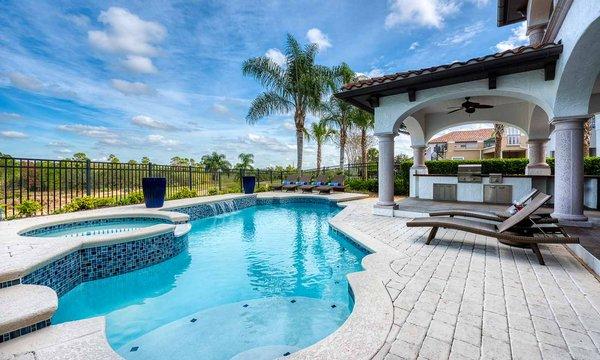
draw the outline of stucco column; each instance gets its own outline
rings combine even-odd
[[[587,220],[583,213],[584,187],[583,148],[583,126],[588,117],[576,117],[554,118],[552,122],[554,126],[555,151],[554,210],[553,216],[559,219],[569,221],[583,221]]]
[[[413,170],[412,173],[421,174],[427,174],[428,170],[425,164],[425,155],[426,145],[417,145],[415,146],[411,146],[413,150],[413,166],[410,168]]]
[[[546,162],[546,152],[547,142],[550,140],[546,138],[547,139],[528,139],[528,158],[529,162],[525,170],[526,175],[551,175],[551,170],[550,166]]]
[[[377,206],[382,207],[395,207],[394,196],[394,138],[395,134],[381,134],[377,135],[378,140],[379,154],[378,177],[378,196],[379,198]]]

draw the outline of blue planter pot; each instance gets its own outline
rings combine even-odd
[[[253,176],[243,176],[242,179],[243,189],[245,194],[253,194],[256,182],[256,178]]]
[[[142,184],[145,203],[147,208],[158,208],[163,206],[165,198],[166,190],[166,178],[142,178]]]

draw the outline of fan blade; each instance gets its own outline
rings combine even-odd
[[[461,106],[451,106],[446,108],[449,110],[454,109],[460,109],[463,107]]]
[[[455,112],[459,111],[463,108],[459,108],[448,112],[447,114],[451,114]]]
[[[478,104],[479,103],[475,104],[471,107],[482,109],[487,109],[495,107],[492,105]]]

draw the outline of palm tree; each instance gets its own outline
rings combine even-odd
[[[312,123],[309,130],[305,132],[306,139],[309,141],[313,138],[317,145],[317,157],[316,162],[317,173],[320,174],[322,155],[322,145],[327,141],[331,139],[337,132],[329,127],[326,121],[321,120],[321,121]]]
[[[288,34],[284,53],[286,60],[285,65],[280,65],[265,56],[257,57],[246,60],[243,64],[242,69],[244,75],[251,76],[258,80],[267,89],[253,100],[246,118],[248,123],[252,124],[265,117],[275,114],[286,114],[293,112],[296,131],[297,153],[297,169],[302,170],[303,141],[306,115],[310,113],[316,114],[321,108],[321,98],[332,85],[333,71],[327,67],[315,64],[315,58],[318,52],[318,45],[310,44],[303,47],[292,35]]]
[[[226,156],[224,154],[220,154],[216,152],[206,155],[202,156],[201,161],[205,171],[213,173],[213,179],[217,179],[217,172],[222,171],[227,171],[231,168],[231,164],[226,160]]]
[[[502,156],[502,141],[504,130],[504,125],[500,123],[494,123],[494,131],[493,133],[495,138],[495,142],[494,157],[497,158],[501,158]]]
[[[350,113],[354,107],[348,103],[331,96],[331,99],[323,105],[323,119],[339,130],[338,131],[339,141],[339,166],[342,171],[344,168],[345,150],[348,133],[352,125],[350,117]],[[352,82],[356,79],[356,75],[346,63],[343,63],[335,69],[335,74],[336,86],[339,87],[344,84]]]
[[[590,155],[591,134],[592,132],[592,126],[591,122],[593,120],[589,119],[585,121],[583,131],[584,129],[583,142],[583,156],[586,157]]]
[[[361,161],[363,169],[363,176],[365,180],[367,176],[367,153],[368,149],[367,144],[367,132],[374,127],[374,118],[373,114],[357,108],[354,108],[350,114],[350,118],[353,125],[360,130]]]
[[[244,170],[251,169],[253,168],[252,164],[254,163],[254,155],[250,153],[240,153],[238,157],[240,161],[235,167],[236,169],[240,169]]]

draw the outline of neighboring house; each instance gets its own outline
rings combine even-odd
[[[445,159],[460,160],[476,160],[494,157],[495,144],[494,129],[480,129],[476,130],[453,131],[430,140],[427,147],[426,154],[427,160]],[[502,158],[519,158],[526,157],[527,147],[527,136],[516,128],[505,126],[505,130],[502,139]]]

